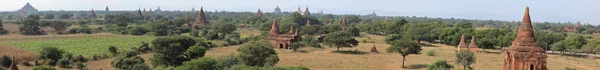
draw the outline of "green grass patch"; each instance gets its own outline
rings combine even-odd
[[[110,45],[114,45],[117,46],[118,50],[121,51],[127,51],[132,50],[131,48],[140,46],[142,41],[143,42],[150,42],[156,38],[157,37],[149,36],[124,36],[118,35],[120,36],[102,37],[98,37],[80,38],[76,39],[60,40],[45,40],[39,41],[17,42],[10,42],[2,43],[2,44],[15,47],[24,49],[29,50],[33,52],[39,52],[42,48],[43,47],[56,47],[70,53],[77,55],[82,54],[80,55],[89,56],[103,54],[107,54],[109,53],[108,49]]]

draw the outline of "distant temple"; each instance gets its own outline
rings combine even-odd
[[[29,13],[39,12],[37,11],[39,10],[35,9],[32,5],[29,4],[31,3],[26,3],[26,5],[22,7],[22,8],[17,11],[18,12],[23,16],[25,16]]]
[[[256,14],[256,16],[261,17],[263,16],[261,11],[260,10],[259,8]]]
[[[302,8],[298,7],[297,11],[295,11],[302,15],[304,15],[304,14],[301,9]]]
[[[311,20],[307,20],[305,26],[311,26],[310,21]]]
[[[195,8],[193,8],[192,7],[191,12],[195,12]]]
[[[373,10],[372,13],[370,15],[371,18],[373,18],[377,16]]]
[[[274,13],[278,13],[276,14],[281,13],[282,13],[280,8],[277,6],[274,11]]]
[[[346,21],[346,17],[344,17],[341,22],[340,25],[341,31],[346,31],[347,26],[346,23],[347,19]]]
[[[307,6],[304,12],[303,11],[304,14],[302,15],[310,15],[311,13],[310,14],[309,10]]]
[[[109,9],[107,5],[105,8],[106,13],[107,12],[109,12]]]
[[[139,17],[143,17],[143,15],[140,8],[138,8],[137,13],[137,14]]]
[[[209,25],[209,22],[205,16],[202,6],[198,13],[196,20],[193,26],[195,27],[193,28],[203,28],[208,25]]]
[[[157,9],[154,10],[154,12],[161,12],[162,10],[161,11],[160,6],[158,6]]]
[[[88,18],[96,18],[97,17],[96,14],[93,9],[92,9],[90,13],[88,14]]]
[[[573,33],[577,31],[577,29],[576,28],[580,26],[580,22],[579,21],[573,26],[569,25],[565,25],[563,28],[562,32],[566,32]]]
[[[529,9],[527,6],[526,8],[522,23],[518,29],[518,34],[516,38],[512,43],[512,44],[504,53],[505,56],[504,61],[504,65],[503,69],[506,70],[547,70],[546,63],[547,54],[546,54],[544,49],[540,47],[540,45],[535,39],[533,28],[530,18],[529,13]]]
[[[293,26],[292,26],[289,32],[284,34],[279,34],[279,28],[277,23],[276,20],[273,20],[273,23],[271,28],[267,39],[268,39],[270,43],[271,43],[276,47],[278,48],[291,49],[290,46],[292,42],[294,42],[299,41],[298,32],[298,28],[295,28],[295,30]]]

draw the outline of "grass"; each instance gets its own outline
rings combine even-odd
[[[112,45],[118,46],[117,47],[120,51],[127,50],[131,50],[132,47],[137,47],[141,45],[141,42],[149,42],[157,37],[147,36],[138,36],[116,35],[108,35],[110,36],[96,37],[85,37],[87,36],[79,37],[75,37],[75,39],[65,39],[59,40],[61,39],[53,40],[37,40],[15,41],[10,41],[1,43],[1,44],[14,47],[28,50],[33,52],[37,52],[41,50],[43,46],[44,47],[56,47],[70,53],[72,53],[76,55],[82,55],[87,56],[103,54],[109,53],[108,51],[108,47]],[[27,39],[38,39],[36,38],[24,38]],[[62,38],[60,37],[50,37],[53,38]],[[47,37],[38,37],[43,39]]]

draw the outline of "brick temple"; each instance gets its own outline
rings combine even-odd
[[[294,28],[293,25],[288,33],[280,34],[279,31],[279,27],[276,21],[277,20],[273,20],[273,23],[269,33],[268,38],[267,38],[269,42],[273,44],[276,48],[279,48],[290,49],[290,46],[292,42],[294,42],[299,41],[298,32],[298,28]]]
[[[530,18],[529,13],[529,9],[530,8],[526,7],[524,16],[522,21],[523,21],[519,28],[518,29],[518,34],[517,38],[513,41],[511,46],[504,52],[505,57],[504,60],[504,70],[547,70],[546,63],[547,54],[546,54],[544,49],[541,48],[539,43],[535,41],[533,27]]]

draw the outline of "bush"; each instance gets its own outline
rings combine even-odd
[[[110,53],[112,53],[114,57],[115,56],[117,56],[115,55],[119,53],[117,51],[119,50],[115,47],[117,46],[112,45],[110,47],[109,45],[109,49],[108,47]]]
[[[190,58],[199,58],[204,56],[206,52],[207,49],[205,47],[196,45],[197,46],[193,46],[189,48],[185,51],[185,54]]]
[[[81,62],[78,62],[77,65],[77,69],[82,70],[87,70],[85,65]]]
[[[195,30],[191,30],[189,34],[191,35],[189,36],[196,37],[200,37],[199,34],[200,34],[199,31],[194,29]]]
[[[87,60],[84,56],[81,55],[79,55],[73,59],[78,62],[87,62],[88,58]]]
[[[149,67],[145,64],[143,59],[141,57],[137,56],[125,57],[126,56],[122,56],[115,58],[112,63],[112,66],[119,69],[126,70],[149,70]]]
[[[271,43],[264,41],[252,41],[245,44],[241,47],[237,49],[238,53],[239,53],[238,57],[239,57],[241,62],[247,65],[252,66],[271,66],[276,64],[279,60],[278,55],[277,57],[277,52],[275,52]]]
[[[296,50],[302,47],[306,46],[304,42],[295,42],[291,44],[290,47],[291,49],[295,51]]]
[[[129,29],[128,33],[129,31],[129,34],[134,35],[144,35],[151,30],[138,26],[130,29]]]
[[[10,67],[10,65],[12,62],[11,58],[9,56],[5,55],[1,58],[0,59],[0,67],[6,67],[6,68]]]
[[[73,62],[68,58],[63,58],[59,60],[58,59],[57,63],[59,67],[66,68],[70,68],[70,66],[69,65]]]
[[[176,68],[176,70],[220,70],[221,68],[218,64],[218,62],[216,60],[209,57],[203,57],[201,58],[196,59],[189,61],[183,62],[183,65]]]
[[[73,28],[68,31],[70,34],[84,33],[87,34],[92,34],[92,32],[93,32],[91,28],[87,27],[83,27],[81,28]]]
[[[218,59],[219,65],[220,65],[224,68],[228,68],[237,64],[240,62],[238,58],[237,59],[236,55],[232,54],[224,56],[223,56]]]
[[[55,61],[61,58],[62,58],[64,51],[61,50],[57,48],[53,47],[43,47],[41,51],[37,54],[40,54],[37,56],[41,59],[50,59]]]
[[[33,70],[57,70],[53,67],[49,66],[37,66],[32,69]]]
[[[432,64],[428,66],[427,65],[427,70],[449,70],[454,67],[455,66],[453,66],[449,64],[448,65],[446,60],[439,60],[437,61]]]
[[[431,50],[427,52],[427,56],[435,56],[435,54],[436,54],[434,50]]]

